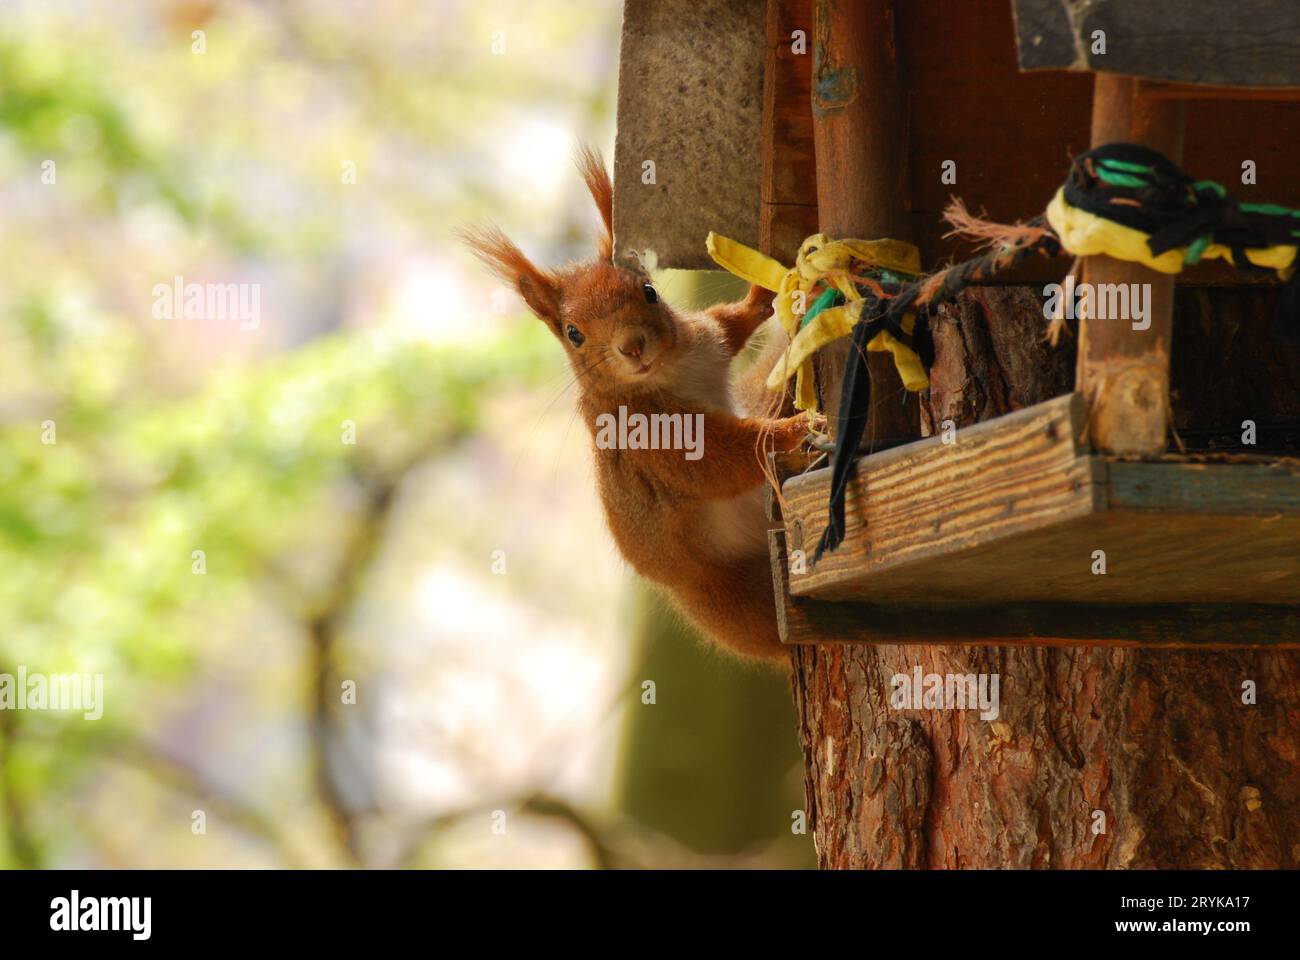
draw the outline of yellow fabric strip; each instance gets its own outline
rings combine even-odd
[[[850,274],[855,262],[903,274],[920,275],[920,255],[915,245],[893,240],[833,240],[822,234],[811,235],[801,245],[795,267],[788,268],[761,253],[720,235],[710,233],[705,244],[712,258],[724,269],[754,284],[775,292],[774,310],[791,343],[783,359],[775,366],[766,383],[770,390],[780,390],[791,375],[796,377],[795,404],[798,409],[817,409],[811,362],[816,350],[850,333],[856,321],[861,297]],[[915,352],[883,330],[867,345],[870,352],[890,352],[906,389],[917,392],[929,386],[925,370]],[[845,305],[824,310],[807,323],[802,324],[812,290],[820,280],[837,289],[849,301]],[[901,323],[909,334],[915,325],[915,315],[908,313]]]
[[[888,352],[892,354],[895,366],[906,390],[916,392],[926,389],[929,385],[928,376],[917,354],[887,331],[881,331],[868,344],[868,352]],[[915,316],[912,312],[903,315],[901,325],[906,333],[911,334],[915,324]]]
[[[825,344],[851,333],[858,316],[856,308],[846,305],[823,310],[797,332],[781,362],[777,364],[771,372],[766,383],[768,388],[775,391]],[[928,378],[919,358],[913,351],[887,331],[881,331],[868,344],[868,352],[890,352],[906,389],[915,392],[928,387]],[[903,316],[902,325],[906,333],[911,333],[915,324],[915,314],[909,312]]]
[[[1157,256],[1151,254],[1147,234],[1072,206],[1065,201],[1063,190],[1058,190],[1046,210],[1047,220],[1060,239],[1063,249],[1076,256],[1106,255],[1121,260],[1140,263],[1153,270],[1167,274],[1178,274],[1184,267],[1186,247],[1171,249]],[[1246,249],[1246,257],[1255,265],[1277,271],[1283,280],[1287,279],[1292,271],[1297,252],[1297,245],[1276,245],[1268,248]],[[1202,254],[1202,259],[1219,258],[1233,264],[1231,248],[1211,242]]]
[[[812,357],[824,345],[850,334],[856,322],[861,299],[851,275],[855,262],[908,275],[920,275],[920,253],[914,245],[894,240],[832,240],[823,234],[811,235],[801,245],[794,268],[790,268],[738,242],[710,232],[705,245],[719,266],[752,283],[776,293],[773,308],[791,344],[766,381],[770,389],[779,391],[790,377],[795,376],[795,404],[800,410],[817,408],[812,376]],[[1185,265],[1186,248],[1173,249],[1156,256],[1151,254],[1147,234],[1067,204],[1063,190],[1058,190],[1047,208],[1047,219],[1065,250],[1076,256],[1104,255],[1141,264],[1164,274],[1179,274]],[[905,387],[911,392],[926,389],[929,380],[917,354],[884,330],[868,343],[869,352],[890,352]],[[1252,265],[1275,270],[1284,281],[1294,272],[1298,245],[1280,245],[1244,251]],[[824,310],[806,323],[802,323],[812,291],[822,281],[840,292],[848,303]],[[1219,258],[1233,264],[1231,248],[1213,242],[1201,253],[1202,259]],[[908,334],[914,329],[915,315],[908,312],[901,323]]]
[[[780,291],[782,280],[788,272],[787,268],[772,258],[728,238],[710,232],[706,239],[706,247],[711,257],[728,271],[755,285],[774,292]]]

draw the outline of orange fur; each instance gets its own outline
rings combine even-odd
[[[459,230],[459,237],[468,248],[501,279],[514,286],[532,310],[554,328],[559,324],[559,281],[555,273],[541,270],[534,266],[516,245],[495,225]]]
[[[610,531],[621,553],[640,574],[664,587],[680,610],[716,642],[739,655],[789,662],[778,640],[763,499],[765,451],[797,449],[809,429],[806,416],[792,416],[788,402],[765,391],[761,384],[785,345],[774,341],[745,375],[733,383],[731,361],[770,313],[772,294],[755,287],[744,300],[692,313],[679,312],[645,292],[651,278],[643,271],[612,262],[611,210],[612,186],[598,153],[582,147],[577,163],[605,223],[595,260],[551,272],[538,269],[496,228],[465,233],[468,244],[497,274],[518,287],[533,311],[546,321],[568,353],[580,392],[577,406],[593,438],[596,485]],[[628,414],[702,416],[703,456],[689,461],[680,449],[604,449],[596,442],[602,415],[617,416],[620,405]]]
[[[598,254],[601,259],[611,259],[613,251],[612,209],[613,185],[600,154],[588,145],[582,143],[577,150],[577,164],[590,193],[595,201],[603,222],[604,230],[598,237],[597,244]]]

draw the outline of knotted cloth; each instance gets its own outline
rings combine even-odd
[[[858,323],[864,302],[885,299],[920,275],[919,251],[914,245],[894,240],[833,240],[822,234],[811,235],[801,245],[794,267],[787,267],[772,258],[728,238],[710,232],[706,242],[709,254],[721,267],[751,283],[775,292],[774,310],[791,343],[769,376],[767,388],[780,391],[791,375],[795,377],[795,406],[803,411],[819,409],[812,365],[813,354],[827,343],[850,334]],[[913,342],[916,320],[914,313],[900,313],[895,323],[877,329],[864,348],[871,352],[890,352],[906,389],[917,392],[928,387],[927,363],[921,358],[926,348]]]
[[[1051,200],[1044,215],[1013,225],[994,224],[970,216],[956,200],[946,213],[956,235],[983,242],[988,249],[979,256],[903,285],[884,301],[865,304],[853,329],[855,347],[865,337],[879,338],[902,326],[904,318],[915,313],[919,327],[925,327],[928,312],[941,303],[953,300],[968,284],[992,278],[1034,254],[1054,256],[1063,250],[1076,256],[1105,255],[1173,275],[1205,258],[1220,258],[1247,274],[1273,273],[1285,283],[1271,325],[1274,338],[1282,343],[1300,344],[1300,280],[1296,269],[1297,245],[1300,241],[1300,211],[1274,204],[1238,202],[1214,181],[1195,180],[1161,154],[1142,146],[1120,143],[1098,147],[1074,158],[1066,181]],[[870,405],[869,389],[864,386],[865,364],[860,356],[851,359],[840,397],[841,434],[834,453],[828,523],[812,562],[844,540],[846,486]]]

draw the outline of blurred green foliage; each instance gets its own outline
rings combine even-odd
[[[15,362],[27,377],[55,387],[42,396],[42,417],[0,426],[0,633],[0,673],[26,662],[50,671],[103,672],[109,679],[110,707],[98,725],[83,724],[77,715],[32,715],[36,724],[61,723],[64,747],[81,738],[112,741],[115,726],[135,727],[155,716],[151,687],[186,674],[206,630],[263,585],[278,583],[311,614],[311,597],[327,589],[318,572],[295,568],[327,529],[339,536],[353,520],[347,492],[401,473],[476,429],[483,396],[503,382],[524,386],[552,369],[540,335],[514,336],[475,350],[393,342],[359,333],[329,336],[268,362],[220,371],[194,390],[173,398],[151,394],[132,384],[132,357],[144,348],[119,332],[95,348],[96,377],[81,376],[87,348],[36,308],[0,316],[0,337],[37,349],[0,354],[0,382]],[[5,771],[19,793],[12,801],[31,807],[70,789],[76,766],[55,763]],[[195,550],[203,551],[204,575],[195,575]]]
[[[217,364],[175,367],[173,347],[121,301],[122,268],[140,293],[197,258],[302,272],[316,286],[328,285],[340,243],[360,244],[403,221],[440,235],[450,218],[480,213],[484,181],[468,163],[464,180],[481,199],[472,205],[422,197],[430,172],[382,170],[385,159],[457,147],[455,88],[485,61],[476,11],[446,9],[447,22],[427,21],[426,45],[459,38],[468,48],[458,56],[386,58],[383,50],[408,28],[416,8],[401,2],[373,11],[360,31],[353,16],[321,5],[157,2],[129,9],[59,4],[0,10],[0,170],[13,196],[0,266],[0,673],[29,668],[106,674],[106,716],[94,724],[57,712],[0,713],[0,865],[44,865],[77,848],[75,801],[102,761],[136,762],[168,732],[157,728],[169,695],[194,680],[201,650],[225,629],[255,630],[268,607],[308,623],[330,599],[332,571],[357,524],[366,522],[366,496],[477,431],[487,396],[552,378],[563,362],[537,324],[502,321],[501,334],[446,346],[366,327],[330,332],[283,352],[229,353]],[[341,159],[374,160],[366,202],[339,200]],[[510,85],[544,71],[516,57],[496,63],[495,82]],[[286,127],[306,125],[299,151],[285,151]],[[484,96],[479,116],[509,113],[506,102]],[[194,26],[211,37],[203,57],[190,50]],[[544,4],[515,24],[558,14],[561,4]],[[167,250],[167,237],[180,239],[188,252]],[[285,693],[306,703],[309,685]],[[269,838],[277,827],[245,823]],[[290,211],[265,209],[268,195]],[[58,180],[41,178],[52,161]]]
[[[0,668],[105,674],[104,719],[46,711],[0,711],[0,866],[459,863],[456,845],[429,844],[418,822],[403,836],[373,798],[369,742],[343,749],[372,716],[348,724],[331,714],[342,634],[385,534],[383,509],[406,479],[460,451],[457,466],[501,468],[503,448],[478,449],[486,433],[529,434],[549,409],[568,419],[563,356],[539,322],[494,314],[481,270],[446,280],[467,258],[449,242],[455,224],[497,219],[542,263],[588,254],[595,213],[566,161],[571,139],[611,133],[621,3],[548,0],[334,2],[145,0],[133,4],[23,1],[0,6],[0,275]],[[655,605],[600,637],[605,668],[645,655],[678,701],[628,726],[616,795],[627,833],[646,828],[668,851],[751,852],[784,833],[799,786],[782,682],[722,662]],[[420,531],[425,555],[434,539],[459,558],[489,553],[481,529],[516,527],[511,551],[545,540],[548,548],[512,562],[511,603],[533,602],[533,624],[559,634],[572,606],[615,603],[582,566],[619,564],[609,544],[564,543],[545,508],[562,500],[597,510],[586,485],[530,477],[507,495],[537,515],[455,516],[456,529]],[[192,274],[255,281],[284,294],[272,320],[251,336],[149,317],[152,286]],[[555,796],[526,796],[519,811],[568,826],[609,863],[587,812]],[[392,299],[406,260],[421,260],[429,285],[400,324]],[[192,806],[235,828],[207,847],[186,846]],[[458,730],[467,700],[494,704],[492,683],[471,675],[444,710]],[[468,782],[484,757],[421,756],[439,778]],[[515,670],[590,670],[591,658],[543,666],[520,657]],[[487,423],[512,390],[522,423]],[[479,813],[473,805],[434,816],[438,831]],[[389,664],[366,662],[377,689]],[[271,757],[256,779],[240,763]],[[191,48],[195,28],[207,34],[202,56]],[[755,789],[764,799],[736,812]]]

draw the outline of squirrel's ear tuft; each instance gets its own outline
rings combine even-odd
[[[495,275],[515,288],[536,315],[558,331],[560,322],[560,295],[559,284],[554,274],[538,269],[496,225],[459,229],[457,236]]]
[[[613,251],[612,214],[613,185],[599,152],[586,144],[579,144],[576,150],[576,164],[600,212],[604,228],[597,241],[599,256],[605,260],[611,260]]]

